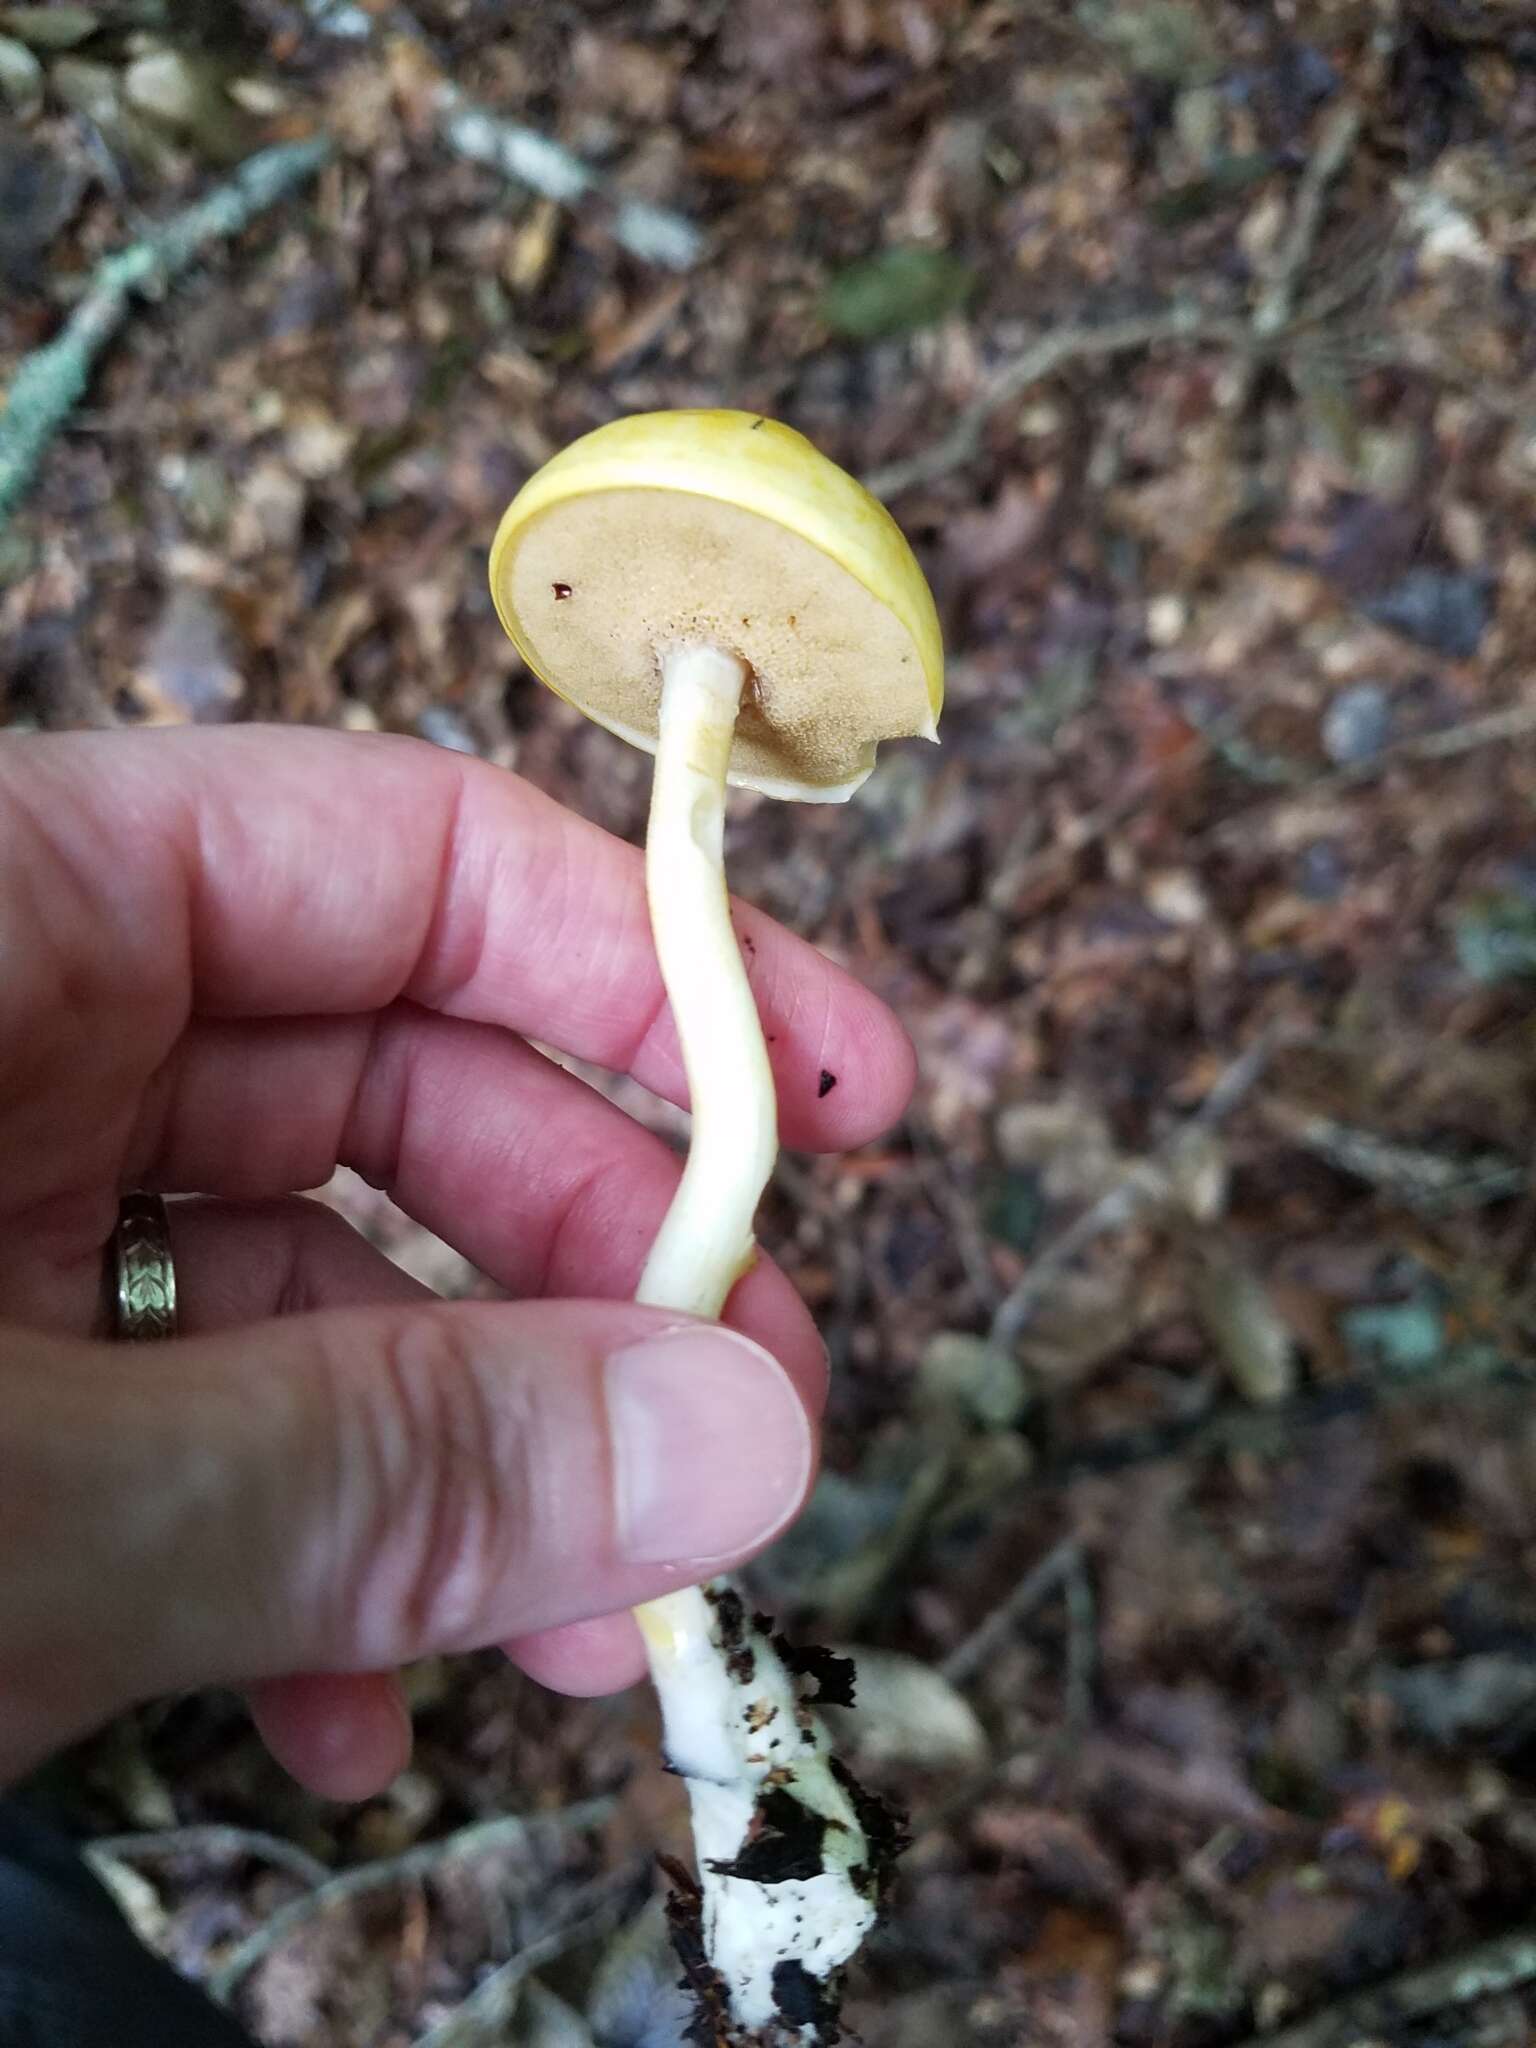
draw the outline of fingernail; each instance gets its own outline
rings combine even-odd
[[[813,1454],[810,1428],[801,1402],[785,1372],[766,1350],[734,1332],[712,1326],[679,1328],[629,1346],[606,1360],[605,1388],[612,1443],[617,1541],[622,1556],[632,1563],[704,1564],[760,1547],[781,1529],[799,1506],[809,1479]]]

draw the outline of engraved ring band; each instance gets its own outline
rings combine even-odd
[[[122,1197],[116,1226],[109,1247],[109,1275],[115,1335],[121,1340],[137,1342],[167,1340],[177,1335],[177,1292],[166,1205],[159,1195],[137,1191]]]

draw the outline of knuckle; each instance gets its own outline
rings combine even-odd
[[[391,1318],[363,1401],[362,1450],[374,1509],[357,1619],[359,1635],[387,1662],[421,1653],[475,1646],[498,1590],[517,1570],[526,1532],[528,1493],[521,1468],[526,1433],[514,1376],[495,1367],[465,1316],[429,1308]]]

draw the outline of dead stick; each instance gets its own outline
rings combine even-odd
[[[1472,720],[1411,737],[1390,745],[1368,760],[1316,776],[1313,780],[1289,786],[1278,796],[1262,798],[1200,830],[1193,843],[1225,844],[1235,837],[1249,838],[1256,823],[1282,816],[1297,807],[1313,805],[1375,781],[1396,766],[1408,762],[1453,759],[1488,746],[1536,738],[1536,704],[1517,704]]]
[[[1301,175],[1287,235],[1277,253],[1270,277],[1254,308],[1249,335],[1229,402],[1233,414],[1244,410],[1262,358],[1291,322],[1300,281],[1314,253],[1325,215],[1329,192],[1347,165],[1360,132],[1361,116],[1358,108],[1348,102],[1331,113]]]
[[[968,463],[978,452],[986,425],[996,412],[1073,360],[1111,356],[1174,341],[1190,343],[1219,340],[1231,343],[1247,331],[1228,316],[1216,316],[1194,303],[1181,303],[1149,314],[1096,324],[1072,325],[1041,336],[1018,357],[1003,367],[960,413],[943,437],[912,455],[880,467],[863,478],[868,490],[885,499],[918,485],[930,482]]]
[[[250,1971],[302,1923],[342,1902],[380,1888],[426,1877],[448,1861],[515,1844],[531,1844],[542,1830],[579,1831],[599,1825],[613,1809],[614,1800],[604,1797],[546,1814],[530,1816],[500,1816],[470,1824],[440,1839],[416,1846],[395,1857],[378,1860],[337,1873],[314,1890],[282,1907],[233,1950],[209,1979],[208,1988],[214,1998],[225,2003]]]
[[[1192,1133],[1213,1129],[1227,1118],[1259,1082],[1277,1046],[1276,1033],[1264,1032],[1218,1077],[1199,1109],[1166,1138],[1152,1158],[1133,1161],[1117,1184],[1065,1229],[1031,1263],[999,1306],[992,1321],[988,1340],[999,1349],[1010,1350],[1069,1266],[1098,1238],[1124,1227],[1167,1194],[1168,1169]]]
[[[1479,1387],[1528,1393],[1536,1384],[1536,1367],[1473,1349],[1444,1368],[1400,1378],[1377,1375],[1306,1390],[1264,1411],[1239,1398],[1221,1400],[1162,1422],[1083,1443],[1065,1443],[1034,1470],[1029,1482],[1033,1494],[1067,1489],[1081,1479],[1118,1473],[1146,1464],[1199,1459],[1219,1451],[1244,1450],[1262,1458],[1293,1450],[1297,1433],[1349,1417],[1367,1416],[1385,1408],[1438,1399],[1462,1398]]]
[[[962,1685],[978,1670],[1025,1617],[1055,1592],[1065,1588],[1083,1560],[1076,1539],[1068,1538],[1059,1543],[1037,1564],[939,1665],[940,1675],[952,1685]]]
[[[83,394],[98,357],[123,323],[134,295],[153,292],[183,274],[207,245],[240,232],[251,220],[314,176],[332,152],[330,143],[322,137],[266,149],[246,159],[231,180],[103,262],[94,273],[87,291],[55,338],[22,359],[12,379],[0,423],[0,529],[28,487],[49,444]]]
[[[1377,1987],[1350,1996],[1313,2017],[1283,2030],[1252,2037],[1242,2048],[1350,2048],[1357,2042],[1395,2037],[1402,2028],[1456,2007],[1479,2001],[1536,1980],[1536,1933],[1519,1929],[1438,1962],[1402,1974]]]
[[[332,1869],[293,1842],[268,1833],[215,1822],[97,1837],[83,1846],[85,1860],[123,1863],[142,1858],[200,1857],[233,1860],[248,1856],[285,1870],[309,1887],[324,1886],[335,1874]]]
[[[614,192],[608,177],[556,140],[468,98],[454,82],[449,67],[408,8],[402,4],[370,11],[343,0],[305,0],[312,24],[325,34],[365,45],[381,36],[401,39],[420,51],[431,67],[438,136],[454,155],[492,167],[503,178],[558,204],[571,205],[586,199],[607,203],[609,228],[615,240],[642,261],[678,271],[692,270],[705,254],[705,235],[693,221],[670,209]]]
[[[621,1917],[635,1886],[638,1871],[633,1870],[599,1880],[579,1892],[574,1908],[555,1925],[489,1974],[466,1999],[414,2043],[412,2048],[491,2048],[510,2039],[507,2029],[528,1978],[572,1949],[609,1932]]]

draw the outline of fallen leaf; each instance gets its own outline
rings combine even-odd
[[[974,1336],[956,1332],[941,1332],[928,1343],[919,1370],[919,1384],[925,1397],[941,1415],[959,1414],[968,1424],[994,1430],[1014,1427],[1030,1403],[1030,1389],[1016,1358]]]
[[[34,115],[42,105],[45,75],[41,63],[20,40],[0,35],[0,95],[20,117]]]
[[[675,66],[660,52],[643,43],[584,30],[575,35],[570,52],[571,71],[579,96],[591,105],[619,113],[632,120],[657,123],[667,117],[676,87]]]
[[[595,1969],[584,2015],[597,2048],[671,2048],[683,2039],[692,2004],[678,1984],[679,1966],[660,1899],[655,1899],[610,1939]]]
[[[1191,1297],[1197,1318],[1219,1354],[1236,1389],[1251,1403],[1264,1406],[1282,1401],[1295,1391],[1298,1374],[1295,1342],[1261,1278],[1234,1249],[1217,1238],[1207,1237],[1191,1246]]]
[[[1411,569],[1397,582],[1363,602],[1361,609],[1374,621],[1429,649],[1454,659],[1468,659],[1476,654],[1492,613],[1492,593],[1487,579],[1464,572],[1420,566]]]
[[[92,8],[59,0],[59,4],[21,6],[0,10],[0,25],[10,34],[35,48],[55,51],[73,48],[95,34],[101,25],[100,15]]]
[[[936,1669],[914,1657],[860,1646],[843,1651],[853,1659],[857,1673],[854,1708],[825,1708],[830,1723],[864,1760],[878,1764],[906,1764],[919,1769],[960,1770],[977,1768],[987,1757],[989,1744],[983,1727],[967,1701]]]
[[[972,267],[949,251],[908,245],[882,250],[833,275],[822,292],[819,309],[823,320],[834,333],[858,340],[871,340],[931,326],[964,305],[976,287],[977,277]]]
[[[971,1831],[976,1841],[1010,1862],[1024,1865],[1041,1891],[1058,1900],[1082,1906],[1115,1907],[1125,1894],[1126,1875],[1080,1817],[1041,1807],[990,1801],[978,1808]]]

